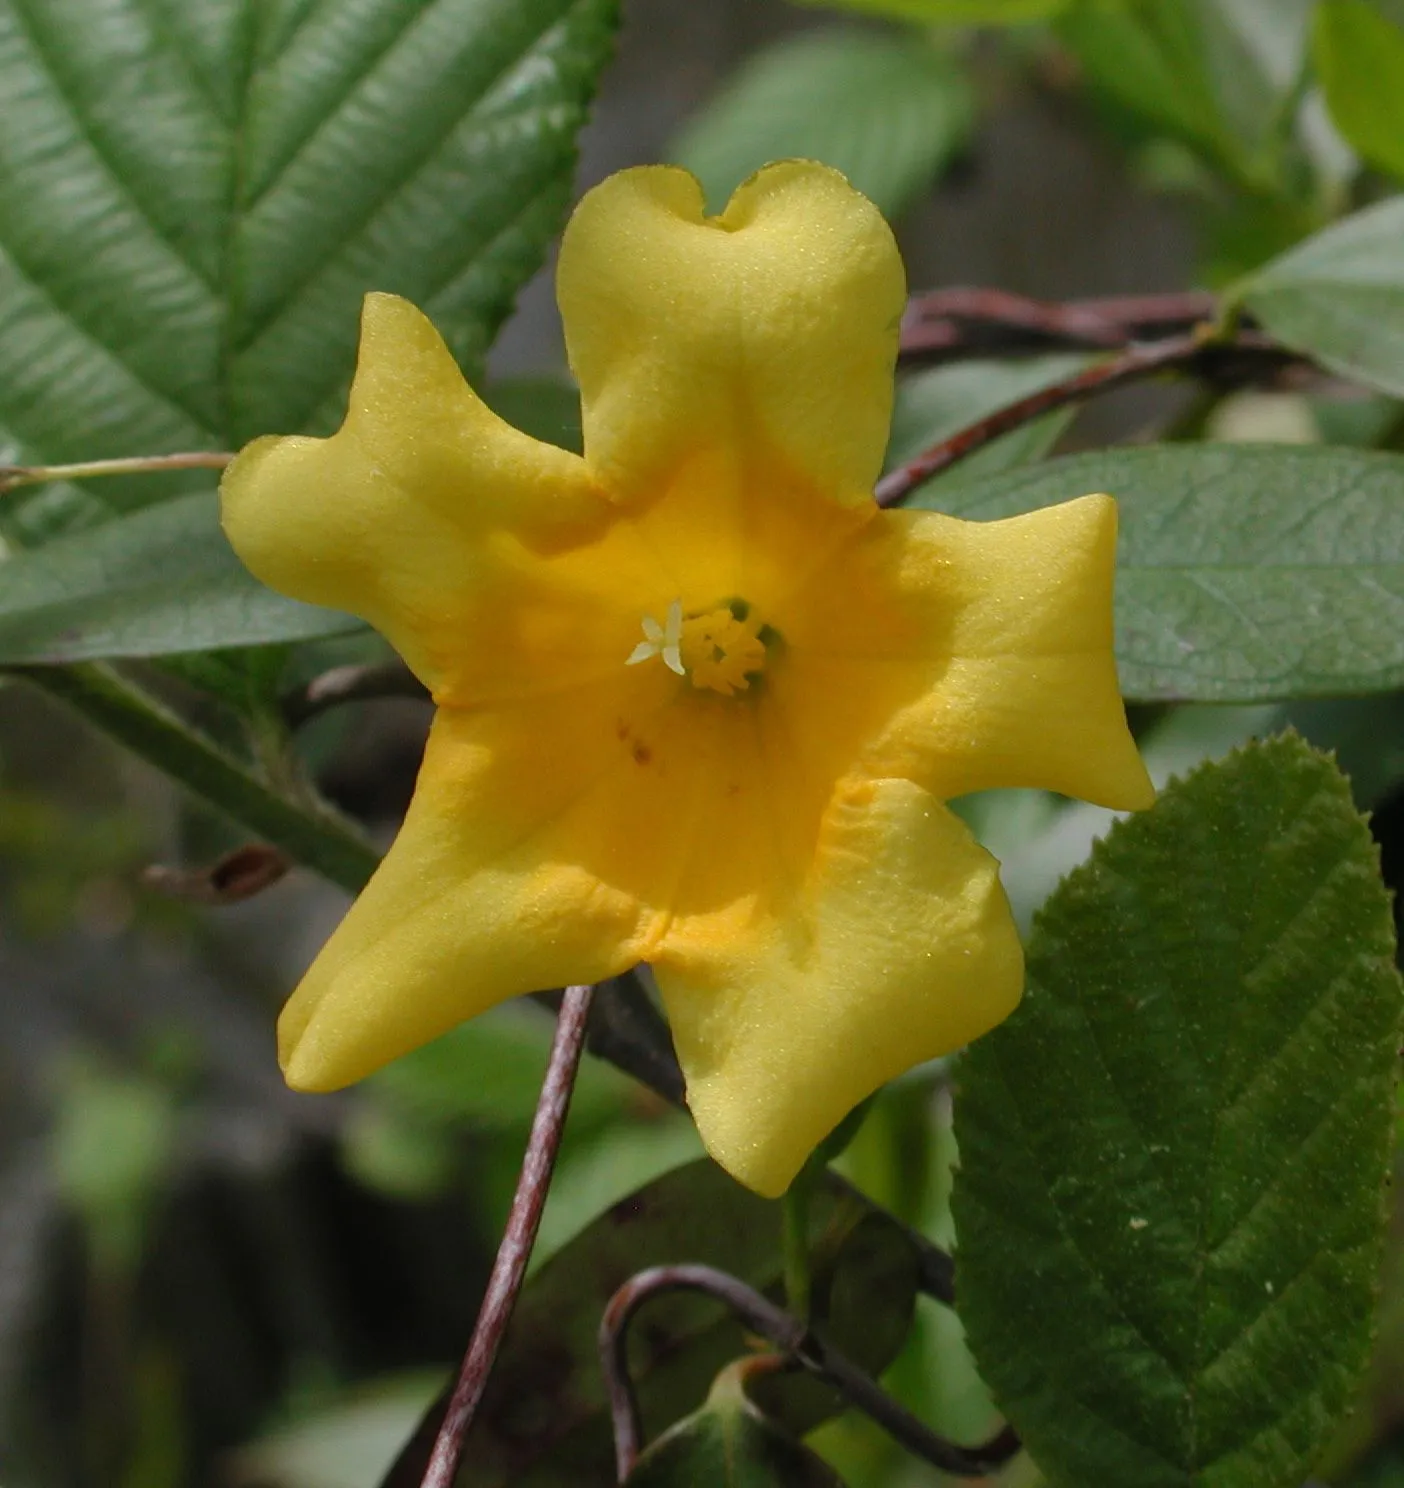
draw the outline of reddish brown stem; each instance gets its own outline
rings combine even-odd
[[[462,1460],[467,1434],[487,1383],[521,1287],[542,1214],[582,1051],[594,988],[588,984],[568,987],[562,999],[554,1040],[508,1221],[492,1268],[480,1312],[422,1482],[422,1488],[451,1488]]]
[[[875,489],[875,502],[884,508],[899,504],[923,482],[944,471],[996,439],[1046,413],[1175,366],[1194,367],[1203,374],[1233,381],[1248,380],[1266,365],[1277,367],[1292,360],[1293,355],[1260,333],[1246,332],[1230,343],[1213,340],[1203,329],[1132,347],[1117,355],[1013,402],[934,445],[881,479]]]
[[[914,295],[910,300],[902,323],[901,354],[932,358],[1031,350],[1050,345],[1112,348],[1194,326],[1216,316],[1215,297],[1202,292],[1107,297],[1061,302],[1044,301],[998,289],[955,287]]]

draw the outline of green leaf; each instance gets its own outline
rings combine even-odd
[[[1404,31],[1387,19],[1370,0],[1326,0],[1316,8],[1313,36],[1313,59],[1329,111],[1338,128],[1366,161],[1397,176],[1404,176]]]
[[[1282,445],[1170,445],[1110,450],[1068,457],[977,481],[919,489],[914,503],[981,520],[1014,515],[1092,492],[1110,492],[1119,500],[1121,527],[1117,587],[1117,657],[1123,690],[1130,699],[1241,702],[1388,690],[1404,685],[1404,457],[1379,452]]]
[[[881,15],[891,18],[938,24],[973,25],[1011,25],[1043,20],[1067,8],[1071,0],[794,0],[803,5]]]
[[[1332,761],[1285,735],[1201,768],[1163,793],[1155,809],[1122,822],[1050,899],[1029,940],[1026,1000],[1010,1021],[971,1048],[959,1071],[956,1127],[962,1165],[955,1192],[959,1308],[983,1374],[1052,1485],[1135,1484],[1139,1488],[1298,1488],[1342,1413],[1367,1353],[1383,1237],[1401,1002],[1389,898],[1378,877],[1377,852]]]
[[[608,1409],[598,1363],[597,1334],[604,1305],[625,1279],[650,1266],[685,1260],[713,1265],[763,1290],[779,1288],[780,1206],[758,1198],[705,1160],[678,1169],[619,1203],[553,1256],[528,1281],[474,1428],[474,1445],[459,1488],[549,1488],[566,1481],[574,1488],[611,1488],[615,1481]],[[827,1338],[869,1372],[877,1373],[893,1359],[910,1329],[918,1260],[905,1229],[840,1181],[829,1177],[816,1190],[810,1216],[818,1326]],[[653,1299],[641,1310],[631,1334],[631,1358],[646,1437],[652,1437],[696,1407],[716,1373],[747,1347],[741,1328],[711,1299],[679,1293]],[[841,1408],[837,1395],[810,1377],[786,1376],[755,1390],[767,1413],[789,1431],[800,1434]]]
[[[564,378],[533,377],[497,380],[482,388],[483,399],[502,419],[535,438],[579,454],[583,448],[582,416],[579,391],[573,383]]]
[[[398,1108],[425,1124],[440,1127],[476,1126],[512,1132],[514,1141],[526,1137],[549,1055],[553,1025],[539,1010],[514,1003],[465,1022],[372,1074],[364,1087],[376,1099]],[[621,1113],[638,1088],[612,1065],[593,1059],[582,1063],[572,1091],[570,1130],[595,1129]]]
[[[1283,343],[1312,357],[1330,369],[1397,396],[1404,396],[1404,257],[1398,248],[1404,235],[1404,198],[1395,197],[1352,215],[1306,240],[1237,286],[1232,293]]]
[[[791,157],[815,158],[839,169],[887,215],[895,216],[923,192],[970,135],[973,109],[966,83],[954,64],[921,37],[823,30],[785,39],[755,55],[675,141],[669,156],[695,173],[703,184],[711,209],[719,212],[735,187],[767,161]]]
[[[13,555],[0,565],[0,664],[63,663],[96,658],[147,657],[323,636],[356,629],[361,623],[348,616],[288,599],[265,588],[238,561],[219,527],[217,497],[212,493],[195,493],[59,538],[42,548]]]
[[[616,0],[369,0],[311,6],[304,0],[223,0],[155,8],[144,0],[0,0],[0,96],[6,100],[6,151],[0,158],[0,427],[30,462],[237,445],[258,432],[329,429],[338,421],[356,344],[359,301],[370,288],[412,297],[436,320],[463,365],[473,371],[521,284],[539,265],[568,203],[576,134],[616,25]],[[149,500],[164,488],[135,478],[104,487],[117,503]]]
[[[902,465],[927,448],[1013,402],[1088,365],[1090,357],[1074,354],[1039,357],[1020,362],[976,361],[929,369],[899,380],[885,465],[889,469]],[[1032,421],[991,443],[962,462],[939,482],[970,480],[1036,461],[1046,454],[1074,418],[1077,410],[1068,407]]]
[[[228,1482],[235,1488],[374,1488],[441,1383],[440,1373],[407,1373],[371,1379],[339,1394],[330,1405],[267,1434],[231,1454]]]
[[[629,1488],[799,1488],[845,1488],[831,1467],[764,1417],[744,1395],[744,1374],[753,1361],[744,1359],[721,1373],[702,1409],[670,1429],[642,1455],[627,1481]]]
[[[1059,22],[1059,34],[1072,47],[1091,85],[1132,117],[1189,145],[1249,190],[1273,192],[1281,188],[1278,138],[1301,68],[1310,0],[1078,0]]]

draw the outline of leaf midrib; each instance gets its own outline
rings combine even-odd
[[[359,239],[394,197],[412,187],[485,98],[533,51],[554,28],[586,0],[570,0],[554,24],[530,35],[519,49],[510,54],[470,97],[466,97],[444,128],[432,135],[411,167],[371,199],[353,227],[292,282],[277,302],[231,339],[231,361],[248,351],[283,319],[348,244]],[[419,26],[425,25],[445,0],[431,0],[430,4],[413,14],[409,23],[397,31],[392,42],[374,56],[369,66],[357,74],[351,86],[278,170],[275,180],[249,200],[240,204],[232,230],[237,237],[240,226],[328,125],[333,122],[346,102],[374,71],[405,43]]]

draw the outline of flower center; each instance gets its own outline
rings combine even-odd
[[[687,678],[694,687],[708,689],[727,696],[746,691],[764,670],[768,643],[775,638],[773,630],[761,623],[745,600],[731,599],[712,608],[684,615],[680,599],[671,603],[663,621],[644,615],[642,622],[645,637],[625,661],[628,666],[659,656],[672,671]]]

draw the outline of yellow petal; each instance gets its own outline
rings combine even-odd
[[[944,799],[999,785],[1041,787],[1122,810],[1149,806],[1154,792],[1127,726],[1114,664],[1112,599],[1117,512],[1113,499],[1096,494],[1004,521],[969,522],[930,512],[889,512],[829,571],[816,576],[812,594],[795,606],[794,687],[788,695],[791,732],[838,756],[859,757],[867,773],[911,778]]]
[[[275,589],[298,598],[361,615],[380,630],[436,693],[462,683],[466,663],[491,651],[504,572],[602,532],[608,512],[576,456],[530,439],[498,419],[468,387],[450,353],[429,321],[406,300],[375,293],[365,299],[359,360],[345,423],[332,438],[272,437],[254,441],[232,463],[222,481],[224,526],[234,548],[254,574]]]
[[[570,359],[582,390],[586,457],[594,474],[622,502],[646,501],[681,482],[707,487],[713,522],[735,501],[763,506],[773,484],[797,483],[854,505],[868,503],[888,434],[899,320],[904,304],[904,274],[892,235],[878,211],[835,171],[810,162],[790,161],[766,167],[739,188],[720,217],[705,217],[701,188],[690,174],[673,167],[644,167],[616,174],[584,197],[565,232],[559,263],[558,291]]]
[[[957,1048],[1001,1021],[1017,1003],[1022,988],[1022,954],[994,862],[944,806],[909,781],[843,782],[826,813],[812,866],[787,915],[761,917],[708,939],[693,926],[667,936],[650,958],[666,1005],[699,1131],[712,1156],[742,1182],[769,1197],[783,1192],[817,1143],[864,1097],[914,1064]]]
[[[580,695],[552,696],[479,716],[441,708],[435,720],[410,809],[393,846],[286,1006],[279,1024],[280,1058],[290,1085],[312,1091],[346,1085],[506,998],[526,992],[614,975],[639,961],[653,917],[628,885],[601,880],[610,845],[589,861],[576,848],[602,814],[595,798],[633,765],[613,736],[615,700],[592,705],[589,690]],[[667,871],[644,851],[632,865],[644,878]],[[614,822],[617,835],[641,828],[621,811]],[[567,749],[563,729],[579,723]],[[601,743],[607,728],[614,751]]]
[[[573,981],[595,980],[647,959],[671,924],[705,925],[711,934],[806,859],[814,834],[813,821],[778,842],[768,780],[756,769],[756,727],[749,709],[677,677],[657,659],[634,668],[616,656],[614,679],[513,700],[491,708],[438,710],[409,814],[390,853],[294,994],[279,1029],[288,1080],[302,1088],[327,1089],[346,1084],[506,997]]]

